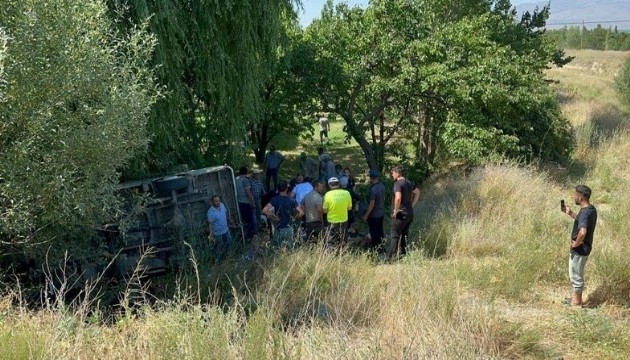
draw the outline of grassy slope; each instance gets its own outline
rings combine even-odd
[[[625,230],[630,209],[627,185],[630,180],[630,143],[627,139],[627,114],[617,102],[609,85],[624,53],[577,52],[575,66],[549,72],[557,80],[564,110],[577,127],[578,150],[572,165],[549,174],[536,169],[507,164],[475,169],[469,176],[435,180],[425,187],[414,232],[416,249],[399,264],[381,265],[368,255],[333,255],[306,248],[274,258],[249,269],[248,275],[229,278],[229,284],[234,286],[234,298],[230,309],[195,305],[193,299],[183,297],[154,309],[141,309],[134,315],[117,318],[113,325],[100,325],[99,314],[53,309],[33,313],[4,301],[0,305],[0,358],[250,358],[382,358],[386,359],[437,358],[563,358],[624,359],[630,355],[630,303],[629,236]],[[586,266],[588,309],[568,309],[559,303],[570,291],[566,277],[568,234],[572,222],[558,211],[558,198],[571,199],[574,183],[587,182],[594,190],[593,202],[601,210],[593,255]],[[357,145],[341,146],[341,129],[335,128],[332,153],[352,164]],[[610,71],[592,71],[594,60]],[[314,143],[305,143],[304,149],[314,154]],[[257,278],[249,284],[243,277]]]

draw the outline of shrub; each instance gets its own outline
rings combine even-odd
[[[142,27],[126,34],[116,32],[106,14],[104,1],[53,0],[44,2],[36,1],[6,0],[0,9],[0,21],[8,38],[4,70],[6,101],[0,103],[0,152],[3,162],[0,172],[0,240],[37,255],[38,260],[44,259],[44,250],[50,247],[52,256],[61,254],[72,245],[74,254],[80,253],[89,241],[91,229],[118,215],[119,203],[114,191],[119,177],[118,172],[133,155],[143,151],[149,139],[145,130],[148,113],[157,96],[153,81],[153,72],[146,65],[156,41]]]

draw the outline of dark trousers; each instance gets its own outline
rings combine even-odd
[[[327,230],[327,247],[336,247],[345,245],[346,241],[347,225],[346,221],[341,223],[331,223]]]
[[[267,168],[266,171],[266,190],[271,191],[275,190],[278,184],[278,168]],[[273,177],[274,187],[270,187],[270,181]]]
[[[380,246],[385,235],[383,225],[384,216],[374,218],[368,217],[367,222],[371,239],[370,247],[374,249]]]
[[[324,142],[323,141],[324,136],[328,141],[329,136],[328,138],[328,131],[326,130],[320,130],[320,142]]]
[[[245,235],[244,233],[246,239],[252,238],[255,233],[256,223],[255,223],[253,207],[248,203],[244,203],[238,202],[239,210],[241,217],[241,219],[245,227]]]
[[[319,221],[315,221],[311,222],[305,223],[304,229],[305,231],[306,240],[309,241],[317,242],[318,241],[322,231],[323,227],[323,223]]]
[[[255,197],[254,200],[254,209],[255,229],[255,230],[256,235],[260,230],[262,226],[262,219],[261,221],[262,213],[261,201],[260,197]]]
[[[387,249],[387,256],[390,260],[394,256],[401,256],[406,254],[406,248],[408,235],[410,226],[413,220],[413,214],[405,215],[399,213],[397,217],[392,220],[392,224],[391,237],[389,245]]]

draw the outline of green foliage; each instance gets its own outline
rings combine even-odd
[[[565,27],[561,29],[549,30],[546,36],[559,47],[569,49],[586,49],[599,50],[626,51],[630,50],[630,33],[622,31],[620,32],[617,27],[605,29],[599,23],[596,28],[588,29],[585,27]]]
[[[39,332],[34,329],[22,324],[16,324],[16,326],[0,329],[0,340],[3,345],[0,349],[0,357],[4,359],[16,359],[39,358],[44,358],[47,350],[46,348],[45,337],[43,333]],[[0,324],[5,323],[2,320]]]
[[[621,101],[625,106],[630,107],[630,57],[624,63],[622,67],[617,75],[615,79],[615,88]]]
[[[0,104],[0,157],[4,160],[0,172],[0,236],[3,241],[15,244],[32,244],[50,241],[54,252],[63,253],[66,248],[63,241],[73,238],[85,245],[90,233],[85,231],[116,216],[120,204],[114,193],[121,167],[127,164],[130,158],[145,149],[148,139],[145,129],[148,113],[158,94],[153,84],[153,74],[146,63],[156,42],[141,26],[124,35],[112,30],[103,2],[98,1],[53,0],[48,2],[7,0],[0,10],[0,22],[9,38],[4,67],[6,82],[6,100]]]
[[[317,79],[312,71],[314,58],[312,49],[303,39],[303,32],[295,20],[284,20],[283,40],[278,48],[275,57],[269,60],[271,64],[271,74],[265,83],[261,98],[261,111],[259,115],[248,123],[250,134],[250,140],[253,146],[257,162],[262,164],[267,146],[275,139],[284,138],[288,135],[295,138],[302,134],[312,135],[313,130],[312,123],[317,119],[313,116],[317,108],[314,102]]]
[[[324,106],[337,113],[345,120],[347,133],[358,142],[364,152],[369,167],[382,169],[386,161],[385,154],[396,153],[403,154],[404,144],[414,146],[412,160],[429,169],[438,161],[457,156],[475,163],[495,152],[509,156],[563,161],[567,158],[571,141],[569,124],[562,116],[556,101],[544,77],[544,71],[551,61],[561,65],[568,61],[543,34],[549,8],[523,15],[520,21],[515,20],[516,13],[508,1],[491,2],[472,0],[464,2],[430,0],[402,1],[373,1],[366,10],[340,5],[334,9],[330,1],[322,14],[322,19],[313,23],[306,31],[306,37],[316,50],[318,74],[321,78],[319,93]],[[454,136],[470,136],[470,140],[452,141]]]
[[[151,61],[157,69],[158,80],[168,93],[153,107],[148,129],[152,139],[147,156],[138,157],[125,173],[129,177],[144,177],[152,173],[165,173],[175,165],[185,164],[195,168],[243,160],[248,151],[247,140],[248,124],[260,118],[262,110],[261,96],[272,71],[282,33],[282,19],[295,17],[291,0],[230,0],[185,2],[174,0],[157,1],[145,0],[108,0],[111,15],[113,19],[125,18],[119,24],[122,29],[131,29],[137,24],[149,19],[149,28],[159,41]]]
[[[444,142],[448,144],[448,150],[451,157],[462,159],[466,159],[469,164],[474,165],[480,165],[490,160],[493,155],[504,154],[508,154],[512,155],[518,153],[518,138],[512,136],[504,135],[501,130],[494,128],[487,129],[478,127],[468,127],[460,123],[454,122],[448,122],[444,124],[444,131],[441,136]]]

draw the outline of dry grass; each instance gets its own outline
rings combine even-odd
[[[564,111],[576,127],[578,144],[574,167],[554,176],[519,164],[495,164],[474,170],[469,174],[437,179],[425,186],[414,231],[414,250],[398,264],[382,264],[370,255],[346,253],[339,255],[313,248],[282,254],[252,270],[261,273],[236,276],[258,279],[256,283],[235,286],[230,307],[180,296],[177,300],[131,309],[108,322],[85,306],[72,310],[58,304],[36,312],[15,304],[10,293],[0,303],[0,359],[45,358],[170,359],[174,358],[269,359],[295,358],[314,359],[400,359],[557,358],[624,359],[630,357],[630,266],[630,237],[626,230],[630,207],[630,150],[628,116],[610,90],[610,80],[626,54],[580,51],[573,67],[550,71],[550,76],[561,81],[558,87]],[[579,182],[591,185],[600,215],[593,254],[586,267],[588,309],[568,309],[559,302],[570,290],[566,277],[568,236],[572,222],[558,210],[558,199],[571,201],[573,185]],[[354,145],[339,151],[339,158],[358,151]],[[314,142],[303,149],[314,150]]]

